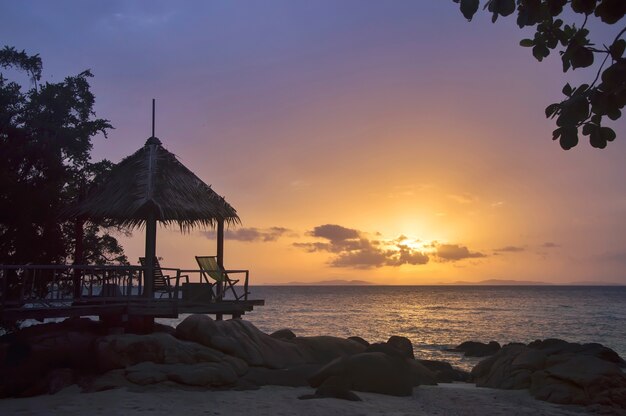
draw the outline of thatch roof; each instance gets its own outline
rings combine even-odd
[[[150,210],[154,210],[157,220],[167,225],[177,223],[183,231],[198,226],[212,226],[221,219],[227,223],[239,223],[240,221],[235,209],[192,172],[179,162],[175,155],[163,148],[159,139],[151,136],[143,147],[114,166],[103,185],[90,192],[86,200],[69,210],[69,215],[86,217],[90,219],[110,219],[120,225],[133,228],[142,226],[149,215]]]

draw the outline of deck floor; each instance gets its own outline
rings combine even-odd
[[[218,302],[190,302],[179,299],[153,299],[123,300],[112,298],[100,298],[96,300],[80,301],[65,304],[35,305],[22,306],[16,305],[5,305],[0,311],[0,321],[11,321],[31,319],[40,320],[51,318],[90,316],[109,316],[113,315],[126,316],[151,316],[161,318],[177,318],[179,314],[201,314],[230,315],[234,317],[239,317],[253,310],[254,306],[261,306],[265,303],[262,299],[233,301],[226,300]]]

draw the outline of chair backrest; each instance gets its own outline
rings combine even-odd
[[[154,258],[153,283],[153,292],[166,291],[169,289],[169,285],[162,272],[161,267],[159,263],[158,258]],[[143,256],[139,258],[141,266],[146,267],[146,260]]]
[[[218,282],[223,282],[225,279],[225,275],[222,270],[217,261],[217,256],[195,256],[198,264],[203,273],[214,280]]]

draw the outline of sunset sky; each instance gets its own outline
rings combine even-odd
[[[94,158],[118,161],[142,147],[150,134],[150,99],[157,98],[156,132],[164,146],[237,209],[243,225],[228,229],[224,260],[227,267],[251,269],[252,283],[357,279],[383,284],[427,284],[494,279],[538,280],[551,282],[606,281],[626,283],[626,117],[612,124],[619,138],[604,150],[592,149],[586,141],[566,153],[551,138],[554,122],[545,118],[544,107],[561,99],[562,85],[592,81],[596,70],[562,74],[558,55],[539,63],[518,42],[528,33],[518,29],[511,17],[491,25],[489,14],[481,13],[469,24],[451,0],[365,1],[106,1],[1,1],[0,34],[3,43],[43,57],[45,81],[53,82],[91,68],[97,115],[110,120],[115,128],[107,138],[94,137]],[[186,234],[159,228],[157,250],[164,266],[195,268],[194,256],[215,254],[214,235],[207,229]],[[131,238],[120,237],[133,264],[143,252],[143,230],[137,230]]]

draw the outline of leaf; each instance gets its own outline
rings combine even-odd
[[[573,69],[580,68],[584,68],[588,67],[592,65],[594,61],[594,56],[592,51],[588,47],[580,46],[575,48],[572,54],[571,60],[571,64]]]
[[[460,9],[465,18],[469,21],[471,21],[474,15],[477,11],[479,6],[479,0],[461,0],[460,3]]]
[[[559,142],[561,147],[565,150],[568,150],[574,147],[578,144],[578,130],[574,127],[563,127],[561,130],[561,134]]]
[[[599,17],[605,23],[609,24],[613,24],[617,22],[625,16],[626,12],[626,1],[622,0],[602,0],[595,10],[595,16]]]
[[[626,40],[622,39],[618,39],[611,45],[609,49],[611,56],[613,60],[617,60],[622,57],[623,53],[626,48]]]
[[[569,83],[565,83],[567,84],[563,87],[562,92],[565,95],[569,97],[570,96],[571,96],[573,90],[572,89],[571,85]]]
[[[520,42],[520,46],[525,47],[531,47],[535,45],[534,40],[530,39],[522,39]]]
[[[609,141],[613,141],[616,137],[616,133],[611,128],[607,127],[601,127],[600,129],[600,133],[604,140]]]
[[[532,50],[533,56],[540,62],[546,57],[549,55],[549,50],[546,46],[542,45],[535,45]]]
[[[557,113],[560,108],[560,104],[556,103],[554,104],[552,104],[546,107],[545,112],[546,118],[550,118],[553,117]]]
[[[572,9],[577,13],[583,13],[588,15],[594,12],[596,5],[596,0],[572,0],[571,5]]]

